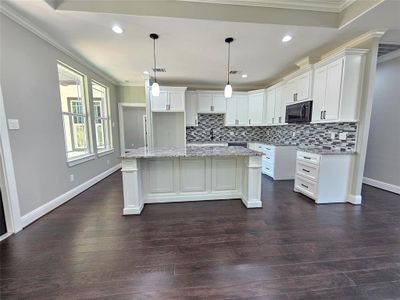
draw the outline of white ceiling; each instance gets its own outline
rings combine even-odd
[[[231,69],[238,70],[249,75],[245,80],[239,75],[234,75],[231,81],[236,88],[246,89],[265,86],[283,74],[295,68],[295,62],[310,54],[319,54],[319,51],[339,44],[372,29],[383,28],[392,29],[388,34],[390,40],[400,42],[400,1],[386,1],[342,29],[261,24],[155,17],[122,15],[54,10],[43,1],[12,1],[8,3],[49,35],[74,53],[82,57],[121,83],[134,83],[143,82],[143,71],[152,69],[152,40],[147,36],[154,31],[161,36],[157,43],[158,67],[166,68],[167,72],[158,75],[161,84],[180,84],[193,87],[202,86],[222,86],[226,80],[226,57],[227,49],[224,40],[228,35],[236,38],[231,48]],[[112,24],[120,24],[125,32],[121,35],[116,35],[111,30]],[[288,32],[294,36],[292,42],[283,45],[280,38]]]
[[[317,11],[340,12],[354,2],[356,0],[180,0],[178,1],[195,2],[201,2],[212,3],[225,4],[253,6],[272,7],[276,8],[299,9]]]

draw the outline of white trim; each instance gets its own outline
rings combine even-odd
[[[8,232],[12,232],[15,233],[19,232],[22,228],[20,217],[20,209],[17,188],[12,156],[11,148],[8,131],[6,115],[3,98],[1,84],[0,87],[0,150],[2,154],[0,159],[3,159],[2,164],[4,171],[4,176],[6,188],[4,197],[3,198],[3,203],[6,222]]]
[[[89,154],[87,155],[86,155],[71,159],[67,161],[68,166],[71,167],[75,166],[82,163],[95,159],[95,155],[93,154]]]
[[[104,151],[99,151],[97,154],[98,157],[102,157],[113,153],[115,149],[113,148],[109,148],[111,149],[102,150]]]
[[[379,64],[396,58],[400,57],[400,48],[399,50],[393,51],[379,57],[378,58],[377,63]]]
[[[12,232],[8,232],[0,236],[0,242],[4,240],[13,234]]]
[[[14,21],[36,35],[68,56],[72,58],[95,73],[96,74],[114,85],[118,85],[118,80],[102,71],[94,65],[90,63],[78,54],[74,52],[58,42],[53,38],[51,37],[40,28],[23,16],[13,8],[1,1],[0,6],[0,12]]]
[[[43,205],[28,213],[21,217],[22,226],[25,227],[43,216],[71,199],[84,191],[121,168],[121,164],[117,164],[117,165],[113,167],[85,182],[63,194],[57,197]]]
[[[363,183],[371,186],[385,190],[391,192],[398,194],[400,194],[400,186],[395,185],[383,182],[375,179],[364,177],[363,179]]]
[[[123,109],[125,107],[131,107],[146,108],[146,103],[129,103],[121,102],[119,103],[118,104],[119,124],[120,148],[121,154],[121,156],[125,155],[126,148],[125,147],[125,139],[124,134],[125,130],[124,128]],[[144,134],[145,140],[146,138],[146,134],[145,123],[144,125]],[[145,141],[144,140],[146,146],[146,140]]]
[[[361,205],[362,201],[362,196],[360,195],[350,195],[352,194],[348,195],[347,202],[352,204],[355,205]]]

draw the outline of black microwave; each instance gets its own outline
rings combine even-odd
[[[305,102],[297,103],[289,105],[286,106],[286,111],[285,122],[288,123],[309,123],[311,122],[312,114],[312,101],[307,101]]]

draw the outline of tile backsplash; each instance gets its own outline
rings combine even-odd
[[[357,127],[357,123],[350,123],[346,122],[336,123],[314,124],[296,124],[273,126],[266,126],[258,127],[254,126],[232,127],[228,127],[224,126],[225,114],[199,114],[198,119],[198,126],[187,127],[186,132],[187,143],[198,143],[211,141],[210,129],[213,128],[214,134],[214,142],[259,142],[306,146],[317,146],[325,148],[341,150],[355,150],[356,145]],[[346,140],[339,140],[339,133],[347,132]],[[334,133],[334,138],[331,137]]]

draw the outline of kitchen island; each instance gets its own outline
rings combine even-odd
[[[262,153],[242,147],[232,146],[190,146],[183,148],[168,147],[156,148],[141,148],[130,151],[121,157],[122,163],[124,206],[123,215],[140,214],[145,203],[155,203],[178,202],[211,200],[230,199],[241,199],[246,208],[257,208],[262,207],[261,196],[261,161]]]

